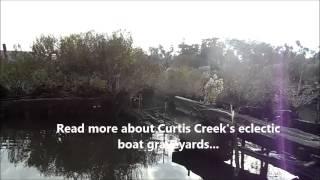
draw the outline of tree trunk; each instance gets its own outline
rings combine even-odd
[[[300,73],[298,87],[297,92],[299,95],[300,89],[301,91],[301,86],[303,73],[303,67]]]

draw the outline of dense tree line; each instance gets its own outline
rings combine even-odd
[[[39,97],[94,96],[112,95],[122,90],[134,94],[144,88],[152,88],[161,93],[180,95],[202,99],[204,94],[203,88],[209,77],[216,75],[223,80],[223,89],[216,100],[234,104],[255,105],[273,103],[275,97],[286,97],[289,105],[299,106],[306,97],[311,97],[319,86],[319,53],[306,48],[298,40],[295,47],[286,45],[277,47],[263,42],[247,41],[234,39],[226,40],[219,40],[218,38],[204,39],[201,44],[192,44],[180,43],[177,50],[172,49],[166,50],[162,46],[150,48],[147,53],[140,48],[134,47],[132,38],[129,34],[122,32],[116,32],[110,35],[91,32],[75,34],[59,38],[51,36],[42,36],[34,41],[31,53],[22,53],[17,50],[13,53],[14,59],[7,62],[2,56],[2,68],[0,80],[1,84],[1,93],[3,97],[20,97],[24,96]],[[209,74],[205,75],[204,71],[207,67]]]

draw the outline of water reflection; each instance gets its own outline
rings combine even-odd
[[[179,141],[178,136],[173,134],[138,134],[92,135],[85,134],[69,135],[59,135],[51,130],[33,130],[25,131],[10,129],[4,129],[1,133],[1,179],[24,179],[29,178],[36,179],[169,179],[257,179],[288,179],[295,177],[288,173],[286,175],[283,170],[269,167],[268,177],[261,176],[259,161],[249,156],[244,156],[245,163],[244,168],[240,170],[237,177],[234,176],[234,168],[229,161],[224,162],[209,154],[212,153],[198,150],[185,150],[180,152],[176,151],[175,142]],[[137,150],[117,150],[117,142],[118,137],[124,141],[144,140],[145,142],[150,141],[166,141],[168,145],[163,149],[156,149],[155,151]]]
[[[185,150],[181,152],[175,152],[173,156],[173,161],[184,165],[187,169],[192,171],[199,175],[204,179],[233,179],[246,180],[250,179],[261,180],[266,179],[266,177],[262,177],[256,174],[250,173],[249,171],[241,170],[240,171],[237,176],[234,176],[234,167],[231,166],[223,162],[217,160],[213,158],[208,158],[208,156],[202,151],[195,151]],[[187,158],[184,157],[189,157]]]
[[[16,179],[35,178],[59,179],[63,178],[78,179],[157,179],[169,178],[168,177],[183,179],[201,179],[197,175],[187,176],[187,172],[184,167],[171,162],[171,154],[175,147],[168,147],[165,149],[158,149],[154,151],[134,150],[117,150],[117,139],[119,138],[124,141],[129,141],[142,140],[146,142],[163,140],[163,136],[168,141],[177,141],[176,137],[162,134],[134,134],[96,135],[81,134],[73,135],[57,135],[53,130],[25,131],[19,131],[11,129],[4,129],[1,133],[1,178],[12,178]]]
[[[1,179],[78,179],[108,180],[113,179],[194,179],[229,179],[292,179],[294,176],[280,169],[275,168],[269,165],[268,176],[263,176],[259,175],[261,170],[260,161],[249,156],[244,156],[244,168],[239,171],[238,176],[234,177],[234,159],[223,161],[217,152],[194,150],[185,150],[181,152],[177,151],[176,142],[180,141],[178,134],[114,134],[110,135],[104,134],[76,134],[70,135],[56,134],[54,130],[51,121],[50,125],[40,125],[34,126],[31,124],[21,126],[10,121],[10,125],[2,125],[0,136],[1,146]],[[117,145],[118,138],[125,142],[143,140],[144,142],[153,141],[165,141],[167,145],[163,150],[159,148],[153,151],[141,150],[118,150]],[[109,122],[120,126],[131,118],[126,117],[117,122]],[[139,124],[139,122],[133,120],[129,123]],[[73,124],[78,121],[68,121]],[[31,122],[38,122],[34,120]]]
[[[82,135],[60,136],[51,131],[42,131],[38,132],[29,132],[19,134],[13,141],[6,141],[11,143],[7,148],[8,158],[10,162],[15,164],[22,163],[29,167],[34,167],[46,176],[61,176],[76,179],[80,177],[88,177],[94,179],[117,179],[125,177],[132,179],[139,175],[132,170],[136,169],[136,164],[140,164],[144,166],[151,164],[156,161],[157,156],[149,152],[134,150],[117,150],[116,141],[117,138],[126,139],[133,139],[138,137],[128,137],[124,136],[119,137],[113,136],[98,136]],[[21,137],[21,135],[25,134],[25,137]],[[140,138],[148,138],[146,137],[139,137]]]

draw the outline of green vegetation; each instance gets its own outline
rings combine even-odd
[[[216,38],[204,39],[201,44],[189,44],[181,43],[176,52],[172,49],[166,51],[161,45],[157,48],[150,48],[148,53],[141,49],[133,46],[133,41],[130,35],[122,32],[116,32],[111,35],[107,35],[93,32],[86,33],[74,34],[66,37],[58,38],[51,36],[42,36],[35,41],[32,47],[32,52],[24,53],[17,51],[13,52],[13,60],[2,59],[2,64],[0,93],[1,97],[42,97],[99,96],[113,95],[121,91],[125,91],[134,94],[144,88],[152,88],[161,93],[191,97],[202,100],[205,93],[204,86],[214,74],[223,79],[223,87],[217,89],[222,92],[217,96],[217,101],[227,102],[236,105],[259,105],[272,103],[276,96],[288,98],[290,105],[299,106],[300,100],[303,95],[310,96],[318,86],[319,80],[319,53],[302,46],[298,40],[295,48],[285,45],[281,47],[275,47],[263,42],[246,41],[234,39],[222,41]],[[209,71],[203,70],[206,65]]]

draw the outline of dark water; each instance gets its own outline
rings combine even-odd
[[[177,135],[166,135],[162,134],[144,135],[138,135],[136,134],[131,137],[118,137],[127,140],[142,139],[145,141],[166,141],[173,145],[169,145],[162,149],[158,149],[152,152],[145,150],[118,150],[116,144],[117,137],[109,135],[99,135],[93,136],[88,135],[58,136],[52,131],[19,131],[7,129],[1,133],[1,179],[98,179],[203,179],[229,179],[233,172],[233,168],[230,164],[231,160],[225,162],[221,162],[208,158],[200,152],[196,152],[191,150],[179,152],[175,151],[174,142],[179,140]],[[244,156],[245,160],[244,168],[246,173],[241,174],[237,179],[265,179],[259,176],[261,166],[260,161],[249,156]],[[292,179],[294,176],[282,170],[269,165],[268,179]],[[188,174],[187,168],[191,170]]]
[[[249,156],[244,155],[244,168],[240,170],[237,177],[233,177],[235,164],[234,156],[225,161],[218,160],[214,152],[206,152],[199,150],[185,150],[181,152],[177,151],[176,143],[180,140],[178,134],[163,134],[159,133],[151,134],[78,134],[68,135],[55,133],[55,126],[56,122],[46,123],[47,119],[40,119],[35,120],[28,116],[27,119],[6,120],[6,123],[1,123],[1,131],[0,135],[1,149],[1,169],[0,173],[1,180],[30,179],[49,179],[53,180],[62,179],[135,179],[217,179],[270,179],[285,180],[293,179],[295,176],[285,171],[270,165],[268,167],[266,176],[261,176],[261,164],[259,160]],[[124,141],[163,141],[167,142],[167,146],[162,149],[159,148],[153,151],[149,151],[142,149],[118,150],[117,143],[118,138]],[[59,119],[59,123],[63,122],[72,124],[82,122],[82,118],[78,116],[73,118]],[[99,117],[101,124],[111,123],[118,124],[119,120],[115,123],[111,120],[112,116],[105,119]],[[125,121],[120,122],[124,124],[128,122],[139,124],[134,118],[127,116]],[[90,122],[94,122],[96,118],[92,115],[84,117]]]
[[[116,138],[120,138],[124,141],[136,140],[141,139],[145,141],[163,141],[172,142],[177,140],[176,135],[169,135],[159,134],[147,135],[135,134],[129,137],[124,136],[98,135],[93,136],[87,135],[61,136],[56,135],[54,131],[18,131],[7,129],[2,132],[1,139],[2,144],[1,149],[1,179],[76,179],[169,179],[202,179],[193,173],[188,176],[186,168],[178,164],[171,161],[175,146],[168,146],[164,149],[158,149],[154,151],[140,150],[117,150]]]

